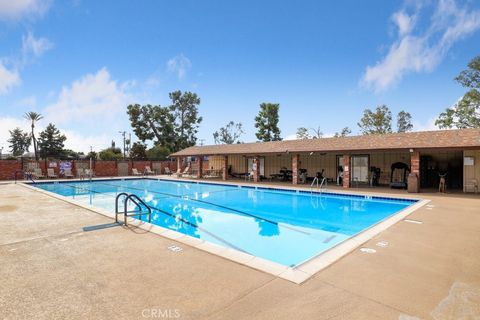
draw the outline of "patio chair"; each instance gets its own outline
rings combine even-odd
[[[42,170],[39,168],[34,168],[32,174],[35,179],[42,179],[46,177],[43,174]]]
[[[67,178],[72,178],[75,176],[72,174],[72,170],[70,168],[66,168],[65,170],[64,168],[64,177]]]
[[[132,168],[132,175],[135,176],[142,176],[142,172],[141,174],[136,168]]]
[[[58,175],[56,175],[53,168],[48,168],[47,171],[47,178],[51,178],[54,179],[58,178]]]
[[[172,172],[169,167],[165,167],[164,169],[164,173],[167,175],[172,175]]]
[[[144,171],[145,175],[155,175],[155,172],[151,170],[150,166],[145,166],[145,167]]]

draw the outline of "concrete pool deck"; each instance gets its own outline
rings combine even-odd
[[[357,249],[303,283],[299,285],[142,230],[119,226],[84,232],[83,227],[112,223],[109,218],[18,185],[6,184],[0,186],[0,311],[2,318],[71,319],[87,318],[104,319],[161,319],[169,318],[192,319],[448,319],[480,317],[480,196],[452,194],[445,195],[421,194],[415,196],[432,200],[429,204],[410,214],[409,219],[423,222],[422,224],[400,221],[361,246],[376,249],[374,254],[364,253]],[[167,248],[173,245],[183,248],[179,253]],[[388,242],[387,247],[377,246],[380,241]]]

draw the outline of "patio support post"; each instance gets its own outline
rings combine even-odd
[[[343,187],[346,188],[350,188],[350,182],[351,162],[351,156],[348,154],[344,154],[343,157],[343,181]]]
[[[224,156],[223,157],[222,174],[222,180],[227,180],[228,178],[228,156],[226,155]]]
[[[197,176],[198,179],[201,179],[203,175],[203,156],[197,156],[197,163],[198,167]]]
[[[176,158],[177,166],[177,170],[183,170],[182,166],[183,162],[183,158],[182,157],[178,157]]]
[[[253,180],[255,183],[260,181],[260,160],[259,156],[255,156],[253,162],[254,166],[253,167]]]
[[[299,158],[300,158],[299,154],[294,154],[292,157],[292,183],[293,185],[297,185],[299,181],[298,166],[299,168]]]
[[[408,192],[413,193],[418,193],[420,189],[420,152],[418,151],[411,150],[410,154],[411,156],[411,171],[408,177]]]

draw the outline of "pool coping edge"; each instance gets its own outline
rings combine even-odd
[[[328,267],[343,257],[388,228],[401,221],[411,214],[431,201],[427,199],[418,199],[412,198],[418,202],[413,203],[406,208],[383,220],[364,231],[314,256],[294,267],[285,266],[266,259],[251,255],[235,249],[225,247],[166,228],[136,219],[128,217],[128,224],[163,237],[203,251],[236,263],[270,274],[274,276],[297,284],[301,284],[309,279],[322,270]],[[21,182],[17,184],[26,188],[74,205],[115,220],[115,214],[93,206],[83,204],[64,196],[35,187],[34,184]],[[157,179],[160,180],[175,181],[175,179]]]

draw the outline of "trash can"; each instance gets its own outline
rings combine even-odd
[[[407,180],[408,184],[408,186],[407,191],[410,193],[418,193],[419,191],[419,180],[417,174],[413,173],[410,173]]]

